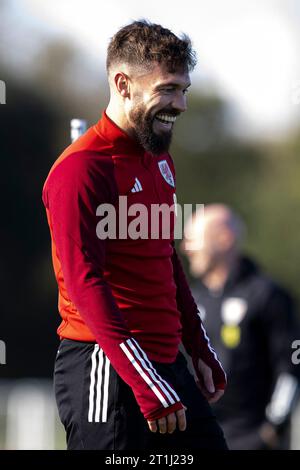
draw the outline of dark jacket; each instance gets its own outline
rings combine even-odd
[[[228,385],[225,395],[214,407],[216,415],[224,430],[230,448],[261,448],[262,444],[258,432],[263,423],[270,421],[277,429],[279,434],[288,427],[289,419],[297,394],[300,366],[292,363],[292,344],[295,339],[300,339],[300,334],[293,301],[287,292],[259,270],[256,264],[244,256],[231,274],[222,292],[210,292],[199,280],[193,287],[193,294],[209,337],[227,373]]]

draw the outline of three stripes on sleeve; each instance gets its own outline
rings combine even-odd
[[[111,365],[108,358],[98,344],[95,344],[91,359],[90,385],[89,390],[89,399],[88,420],[90,423],[95,422],[107,422],[108,414],[109,390],[110,373]],[[158,374],[145,353],[134,338],[130,338],[123,342],[119,346],[129,361],[128,365],[134,367],[140,376],[146,383],[150,389],[156,396],[164,408],[169,407],[180,401],[180,399],[173,388]]]

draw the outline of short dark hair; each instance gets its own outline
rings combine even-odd
[[[192,47],[191,40],[187,35],[183,34],[181,38],[178,37],[168,29],[164,28],[160,25],[151,23],[145,19],[135,21],[119,30],[111,39],[108,47],[106,64],[108,73],[113,64],[124,63],[135,66],[150,66],[154,63],[164,64],[170,72],[182,69],[192,71],[197,63],[196,54]]]

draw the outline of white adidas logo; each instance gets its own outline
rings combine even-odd
[[[143,190],[142,186],[138,178],[136,176],[135,181],[135,183],[133,188],[131,190],[132,193],[139,192]]]

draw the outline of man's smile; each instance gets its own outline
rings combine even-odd
[[[164,123],[174,123],[176,120],[176,116],[162,113],[155,115],[155,118]]]
[[[170,114],[164,113],[159,113],[155,116],[154,121],[155,127],[157,131],[171,131],[174,124],[176,120],[176,116]]]

